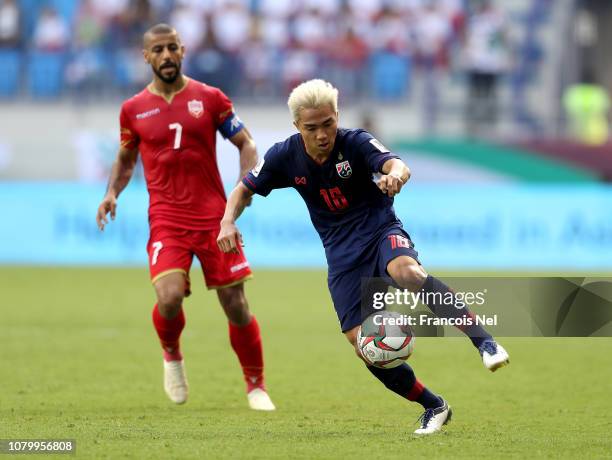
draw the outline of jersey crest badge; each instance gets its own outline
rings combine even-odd
[[[352,174],[352,169],[348,160],[336,164],[336,169],[340,177],[345,179],[349,178]]]
[[[199,100],[192,100],[187,103],[189,113],[194,117],[196,118],[200,118],[204,111],[203,102]]]

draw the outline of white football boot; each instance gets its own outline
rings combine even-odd
[[[186,402],[188,395],[188,385],[185,372],[184,362],[183,360],[167,361],[164,360],[164,389],[170,400],[177,404],[182,404]]]
[[[247,393],[248,402],[251,409],[261,411],[274,411],[276,408],[266,391],[261,388],[256,388]]]
[[[503,347],[493,340],[486,340],[480,345],[479,350],[485,367],[493,372],[500,368],[509,364],[509,355]]]
[[[452,414],[452,410],[443,399],[443,405],[434,409],[427,409],[421,416],[418,421],[422,422],[420,428],[414,431],[415,434],[426,435],[435,433],[441,430],[442,426],[446,424],[451,420]]]

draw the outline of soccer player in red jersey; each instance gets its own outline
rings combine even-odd
[[[240,151],[240,178],[257,162],[257,154],[255,144],[249,132],[234,112],[231,102],[221,90],[188,78],[180,70],[185,50],[176,31],[168,25],[158,24],[147,31],[143,39],[145,60],[152,68],[153,80],[143,91],[124,102],[120,114],[121,142],[117,158],[113,165],[106,194],[98,209],[97,222],[101,231],[108,222],[107,215],[115,219],[118,197],[130,180],[140,151],[150,200],[149,209],[150,238],[147,246],[151,279],[157,296],[157,302],[153,309],[153,322],[163,349],[165,391],[173,402],[180,404],[187,400],[188,388],[179,339],[185,323],[182,299],[190,294],[189,272],[194,254],[201,261],[207,289],[216,289],[220,303],[228,319],[230,342],[239,359],[247,386],[247,395],[250,407],[256,410],[275,410],[264,386],[262,345],[258,323],[249,310],[242,283],[251,277],[251,270],[243,252],[225,254],[218,249],[216,239],[225,207],[226,199],[216,160],[216,130],[232,142]]]

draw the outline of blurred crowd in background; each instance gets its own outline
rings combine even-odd
[[[607,138],[608,89],[598,87],[597,104],[582,90],[576,98],[562,97],[565,86],[580,81],[580,58],[569,64],[558,58],[574,48],[583,51],[588,48],[573,47],[570,22],[577,22],[577,30],[584,29],[576,8],[587,0],[572,3],[549,0],[0,0],[0,100],[45,100],[70,97],[80,102],[120,99],[136,93],[150,80],[150,72],[142,57],[142,34],[151,26],[162,21],[176,27],[187,50],[183,70],[187,75],[223,89],[232,98],[240,101],[282,103],[293,86],[302,81],[316,77],[328,79],[340,89],[342,104],[381,102],[416,102],[423,132],[434,133],[441,117],[464,119],[466,133],[476,135],[490,132],[501,116],[512,123],[512,128],[534,133],[559,130],[563,111],[572,119],[574,128],[597,124],[597,143]],[[499,86],[505,91],[505,102],[500,103]],[[597,123],[587,120],[596,111]],[[591,33],[593,43],[603,42]],[[581,83],[597,84],[596,78]],[[594,63],[606,61],[593,57]]]
[[[509,69],[510,52],[506,36],[506,20],[503,12],[488,1],[448,0],[58,0],[0,0],[0,68],[6,72],[15,69],[27,78],[2,83],[1,94],[5,96],[20,94],[36,97],[51,97],[69,93],[88,95],[111,91],[127,94],[138,90],[150,78],[141,57],[142,33],[154,23],[166,22],[176,27],[187,50],[184,69],[187,74],[220,87],[232,96],[267,98],[283,97],[295,83],[317,76],[331,79],[348,98],[366,94],[375,98],[394,100],[408,93],[411,73],[419,69],[444,72],[452,66],[482,74],[473,82],[480,91],[488,91],[496,76]]]

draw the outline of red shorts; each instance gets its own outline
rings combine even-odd
[[[194,255],[198,258],[202,266],[206,285],[208,289],[215,289],[232,286],[252,277],[252,273],[241,247],[239,253],[222,253],[218,247],[216,241],[219,230],[195,231],[160,226],[152,229],[147,247],[151,280],[154,284],[160,278],[170,273],[179,272],[186,274],[186,295],[190,294],[189,272]]]

